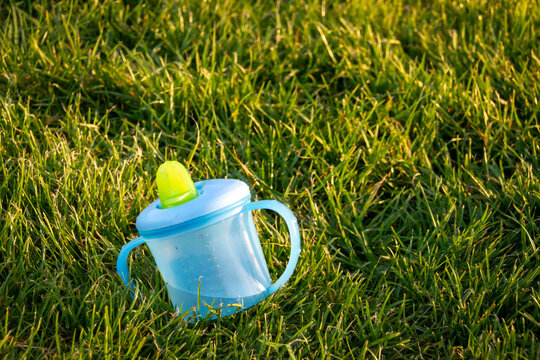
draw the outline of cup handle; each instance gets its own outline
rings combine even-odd
[[[136,247],[146,242],[146,241],[143,237],[139,237],[132,240],[127,244],[123,245],[117,259],[117,271],[121,278],[123,282],[126,286],[130,286],[133,291],[134,287],[130,280],[130,276],[128,267],[127,262],[130,251]]]
[[[275,200],[263,200],[256,202],[251,202],[244,207],[245,210],[251,210],[266,209],[274,211],[283,217],[287,225],[290,234],[291,246],[290,258],[284,272],[275,283],[268,288],[267,293],[269,295],[275,292],[289,280],[296,266],[301,251],[299,227],[298,226],[297,219],[289,208],[283,204]]]

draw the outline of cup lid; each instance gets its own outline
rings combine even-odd
[[[210,214],[235,206],[250,200],[250,193],[248,185],[239,180],[231,179],[214,179],[195,182],[195,186],[198,196],[186,202],[179,205],[167,208],[162,208],[161,203],[159,199],[153,202],[140,213],[136,221],[136,228],[141,236],[155,236],[161,233],[168,232],[173,230],[180,225]]]

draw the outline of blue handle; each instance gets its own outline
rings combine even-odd
[[[291,248],[290,257],[286,269],[276,282],[267,289],[269,295],[275,292],[289,280],[296,266],[301,251],[299,227],[296,218],[289,208],[280,202],[273,200],[261,200],[263,201],[253,202],[248,204],[243,208],[246,210],[268,209],[276,212],[283,217],[287,225],[290,234],[291,244]]]
[[[122,247],[117,259],[117,271],[126,286],[130,285],[133,291],[133,285],[130,281],[129,271],[127,263],[128,258],[130,251],[139,245],[143,244],[146,240],[141,237],[132,240],[128,243],[123,246]]]

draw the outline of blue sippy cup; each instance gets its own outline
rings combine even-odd
[[[117,270],[126,286],[130,284],[127,262],[129,253],[133,248],[144,243],[149,247],[159,270],[166,284],[171,302],[178,312],[184,313],[188,311],[187,320],[206,316],[210,309],[217,309],[222,316],[228,316],[239,310],[249,308],[276,291],[285,284],[292,274],[300,254],[300,239],[297,221],[293,213],[284,205],[274,200],[251,202],[249,187],[242,181],[230,179],[219,179],[200,181],[194,184],[186,170],[180,163],[168,161],[161,165],[157,173],[158,190],[160,198],[152,203],[139,214],[136,221],[136,226],[140,236],[123,246],[117,260]],[[292,243],[290,259],[284,272],[273,285],[253,221],[252,210],[267,209],[275,211],[283,217],[288,227]]]

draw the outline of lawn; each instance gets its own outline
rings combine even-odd
[[[449,1],[363,0],[347,2],[297,0],[255,3],[246,1],[0,1],[0,359],[230,358],[399,359],[540,358],[540,104],[540,7],[536,1]],[[298,218],[303,247],[296,271],[285,287],[253,308],[229,317],[189,324],[176,315],[148,247],[139,247],[130,258],[139,291],[134,300],[116,272],[116,258],[122,245],[136,237],[135,220],[140,211],[157,198],[155,174],[160,163],[175,159],[185,164],[194,179],[233,178],[249,183],[253,200],[275,199],[289,206]],[[277,279],[286,266],[290,248],[285,226],[274,212],[256,212],[256,223],[273,280]]]

